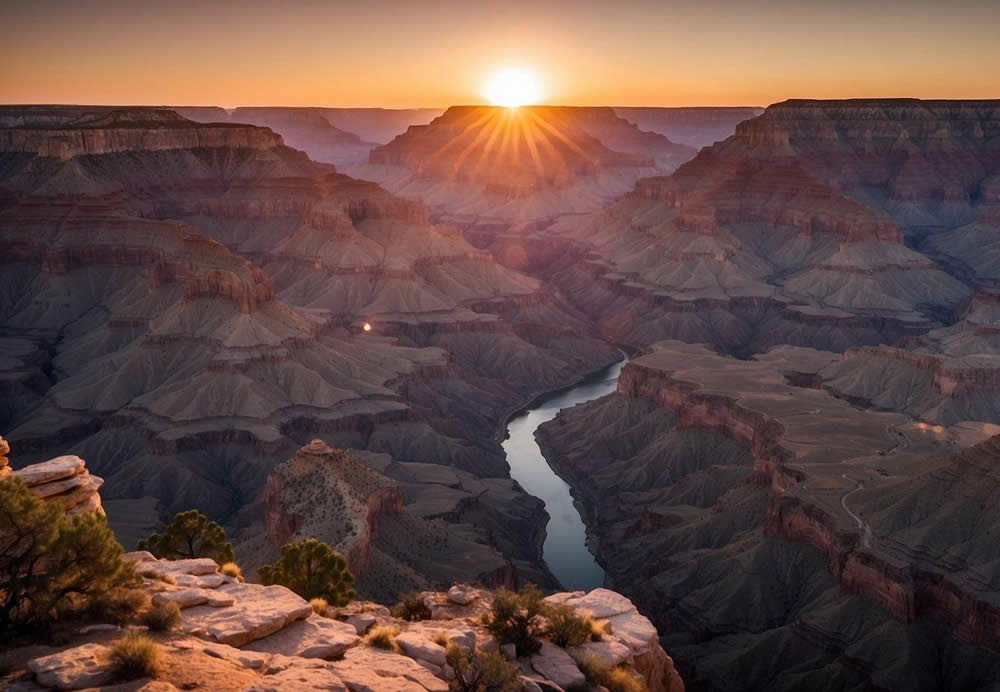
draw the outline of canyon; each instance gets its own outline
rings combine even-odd
[[[369,112],[363,109],[0,107],[0,430],[15,449],[11,467],[77,454],[104,480],[101,504],[122,541],[153,529],[172,513],[195,505],[226,525],[246,570],[271,559],[288,539],[318,536],[346,554],[362,597],[389,604],[408,591],[441,592],[455,582],[560,587],[545,558],[547,510],[515,477],[528,434],[572,495],[557,510],[579,512],[590,548],[608,586],[637,604],[691,690],[986,690],[1000,675],[1000,585],[995,546],[1000,370],[997,232],[1000,226],[1000,101],[841,100],[791,100],[760,109],[666,109],[454,106],[443,111]],[[563,410],[504,449],[502,438],[512,415],[543,394],[580,383],[622,357],[629,356],[612,393]]]
[[[262,493],[274,468],[314,436],[334,446],[366,452],[383,467],[400,461],[417,514],[404,514],[394,535],[406,536],[408,521],[430,522],[433,535],[447,534],[483,558],[463,563],[462,579],[514,585],[521,579],[554,584],[540,557],[541,504],[509,480],[502,450],[492,434],[506,413],[541,391],[563,386],[617,358],[617,349],[588,336],[576,311],[541,290],[537,280],[498,265],[489,254],[469,246],[455,229],[429,224],[422,205],[394,197],[374,184],[349,178],[289,147],[270,129],[234,124],[196,124],[168,110],[53,109],[37,122],[31,109],[7,115],[18,124],[5,129],[0,220],[4,391],[9,394],[1,423],[22,464],[67,451],[87,457],[106,482],[105,507],[120,536],[136,537],[176,511],[197,506],[254,544],[267,520]],[[443,586],[445,577],[431,569],[407,573],[378,592],[385,600],[428,582]],[[392,575],[402,569],[391,555],[374,550],[368,558]]]

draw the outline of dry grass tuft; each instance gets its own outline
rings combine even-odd
[[[161,605],[153,605],[151,609],[142,616],[142,623],[146,625],[150,630],[159,632],[168,631],[176,627],[180,620],[181,615],[179,605],[174,602],[168,602]]]
[[[322,598],[314,598],[310,600],[310,604],[314,613],[321,616],[326,616],[328,611],[329,605],[326,599]]]
[[[155,677],[161,664],[162,652],[159,646],[146,635],[138,632],[130,632],[111,646],[110,656],[116,679],[125,681],[148,677]]]
[[[240,566],[234,562],[225,562],[220,568],[220,573],[235,579],[240,582],[244,582]]]
[[[366,644],[373,647],[398,652],[399,648],[395,641],[395,637],[401,632],[398,627],[390,625],[379,625],[372,628],[364,638]]]

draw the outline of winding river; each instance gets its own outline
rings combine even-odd
[[[550,518],[546,528],[547,533],[543,548],[543,557],[550,570],[566,590],[592,589],[603,585],[604,572],[587,548],[585,526],[573,501],[568,485],[551,469],[536,443],[534,435],[538,426],[554,418],[560,410],[601,397],[615,390],[618,376],[626,360],[622,360],[589,376],[575,386],[543,396],[513,416],[507,426],[508,437],[503,445],[511,471],[511,476],[530,494],[542,499]]]

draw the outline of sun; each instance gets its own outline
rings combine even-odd
[[[500,70],[491,77],[485,86],[483,96],[492,104],[509,108],[516,108],[523,105],[537,104],[543,99],[543,90],[541,81],[535,73],[526,69],[513,67]]]

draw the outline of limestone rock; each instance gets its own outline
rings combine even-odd
[[[543,642],[539,652],[531,656],[531,667],[541,675],[563,688],[584,684],[586,680],[573,659],[566,651],[548,642]]]
[[[362,635],[368,631],[376,622],[377,620],[376,616],[369,614],[356,614],[348,617],[345,621],[346,622],[355,628],[357,634]]]
[[[145,576],[158,577],[168,575],[175,578],[181,575],[201,576],[214,574],[218,573],[218,564],[210,558],[197,558],[193,559],[169,560],[155,560],[151,561],[143,559],[136,562],[136,570],[139,574]]]
[[[407,631],[399,634],[396,638],[396,642],[405,654],[413,658],[428,662],[440,667],[446,663],[445,652],[444,648],[421,634],[413,631]]]
[[[312,613],[312,608],[307,602],[283,586],[264,586],[256,584],[245,583],[241,584],[229,584],[220,586],[218,590],[235,598],[235,604],[229,607],[215,608],[203,605],[186,609],[182,613],[182,626],[189,631],[202,630],[206,638],[234,646],[241,646],[275,633],[296,621],[309,617]]]
[[[31,465],[15,471],[14,475],[20,478],[27,486],[32,487],[45,483],[67,478],[84,473],[86,464],[82,458],[72,455],[67,455],[54,458],[47,461]]]
[[[28,669],[35,674],[36,680],[41,686],[67,690],[88,688],[103,685],[112,679],[112,670],[108,661],[109,649],[105,646],[94,643],[90,643],[31,660],[27,665]]]
[[[252,642],[244,647],[248,651],[311,658],[331,659],[338,656],[359,643],[360,639],[355,629],[352,625],[316,615],[312,615],[306,619],[297,621],[275,633]]]

